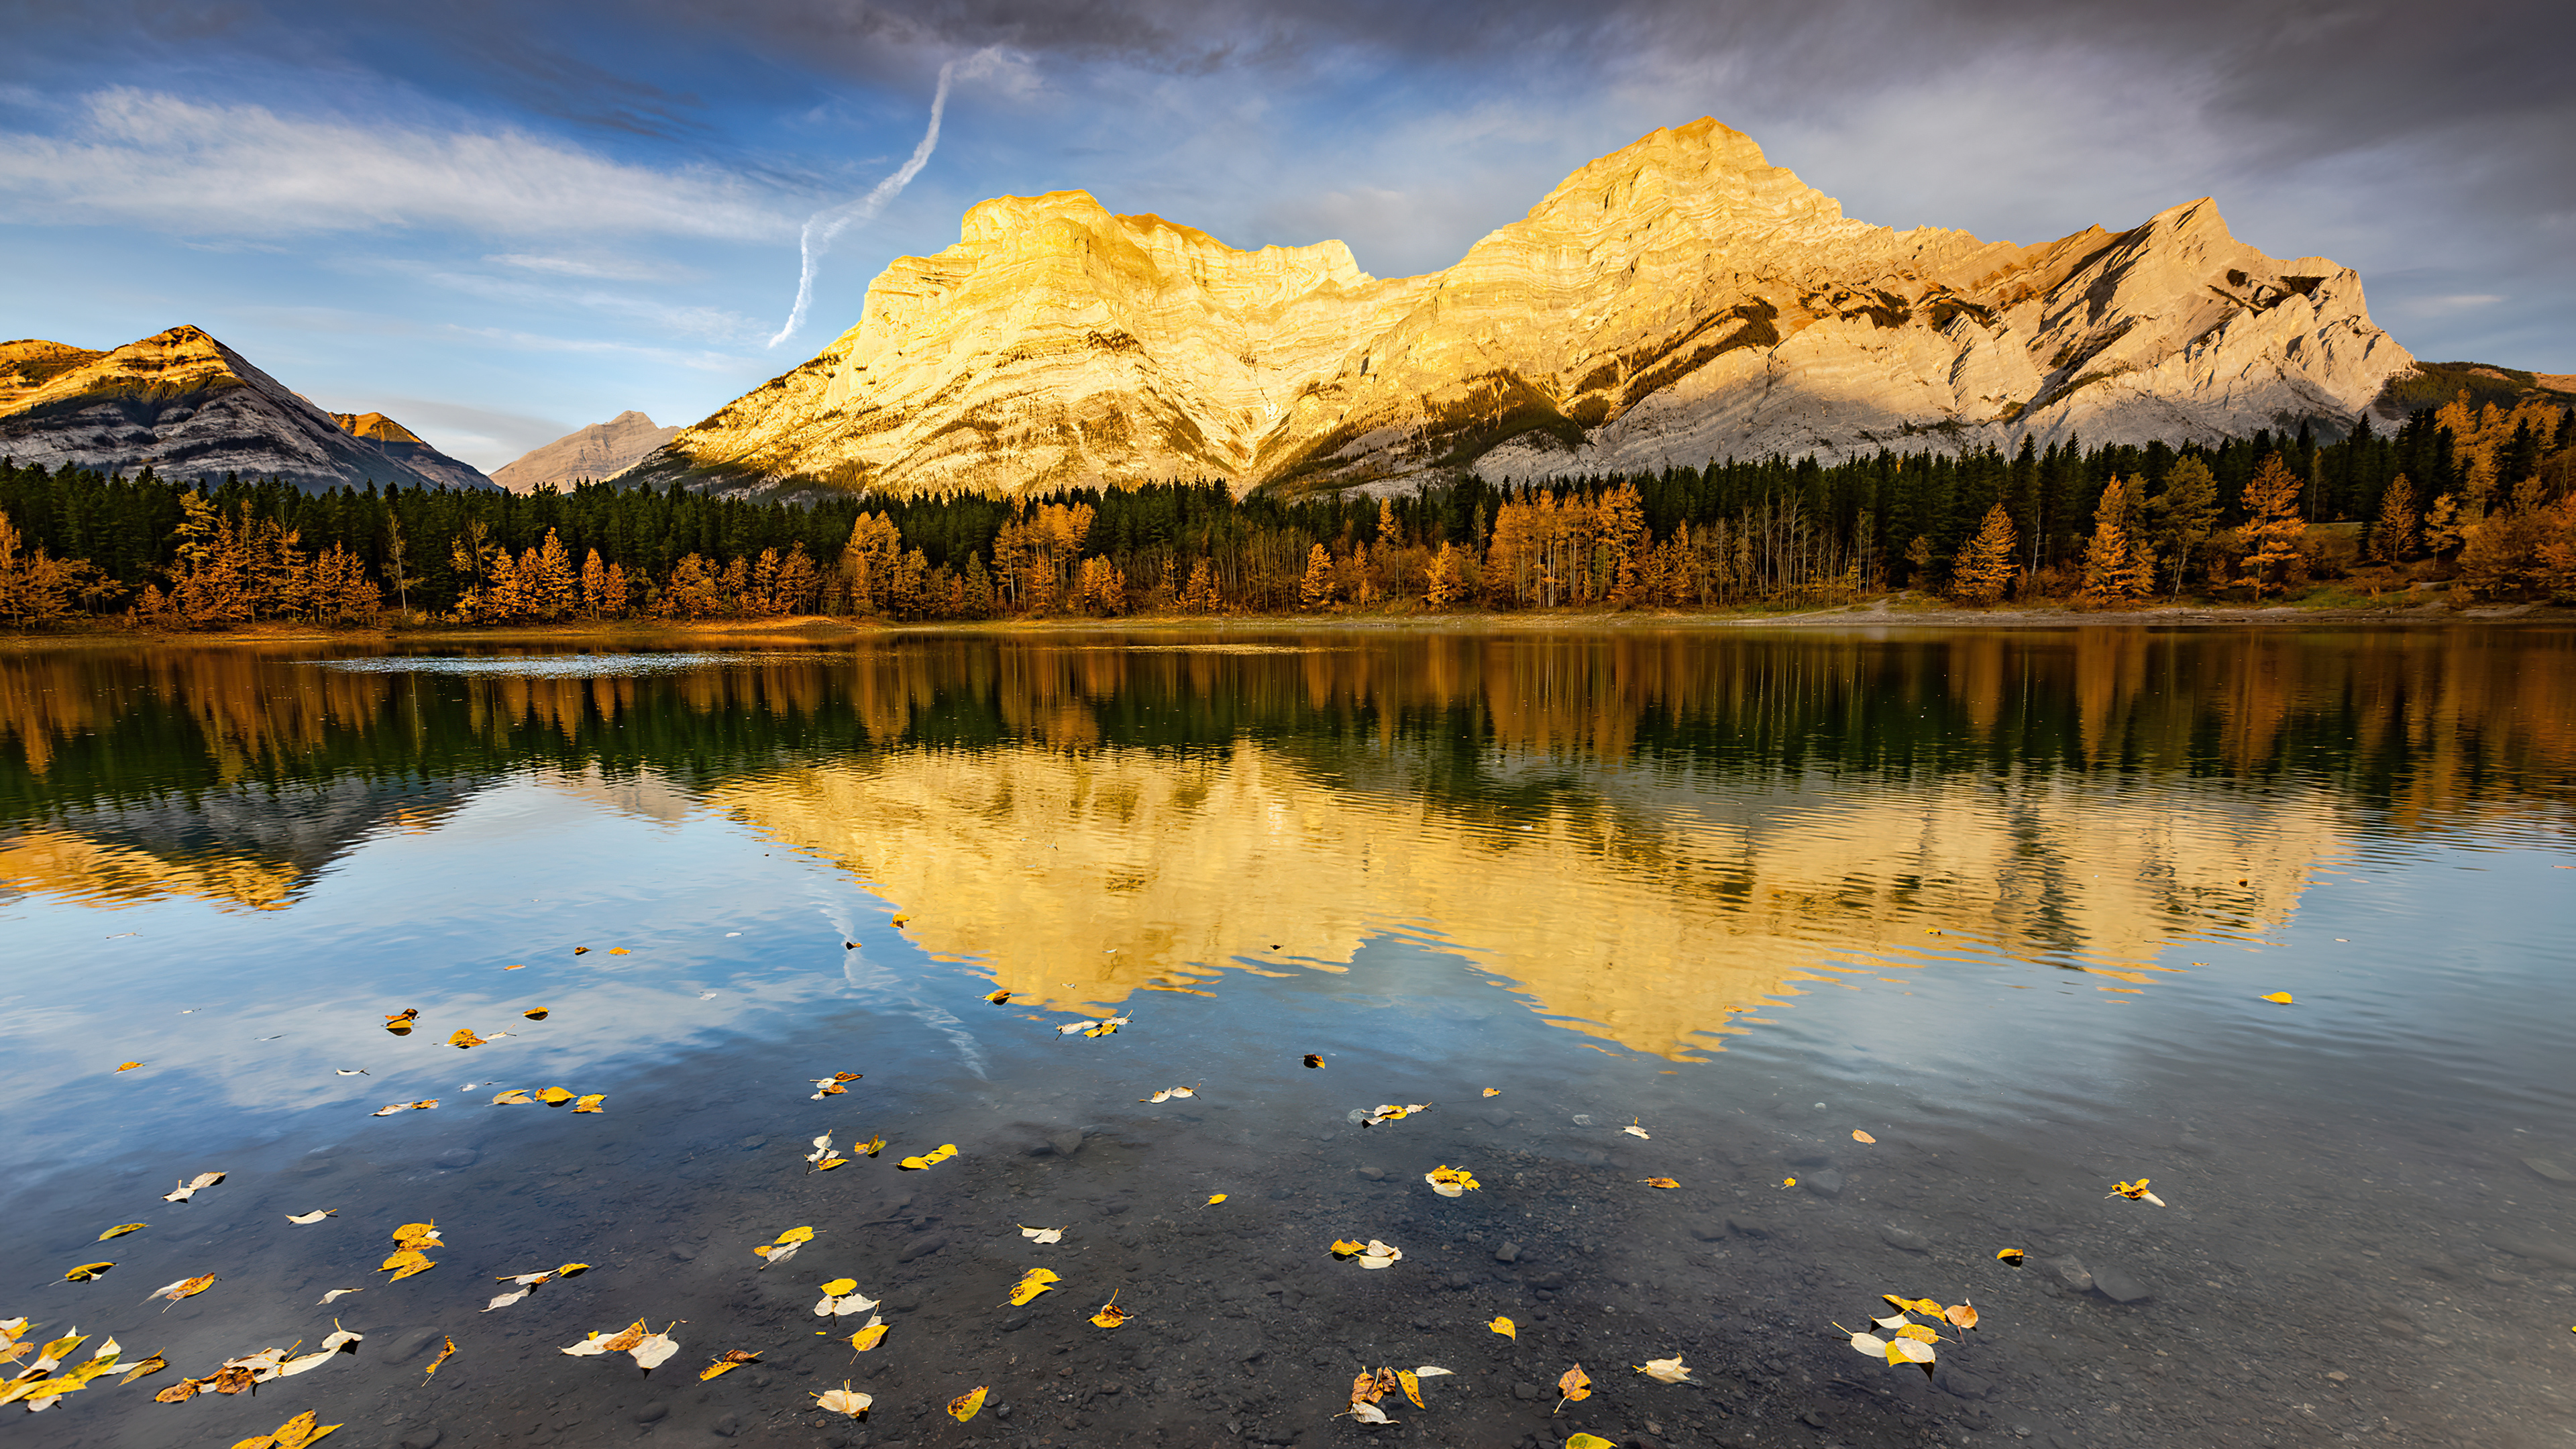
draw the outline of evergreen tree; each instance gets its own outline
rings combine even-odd
[[[2196,454],[2180,458],[2167,474],[2163,489],[2147,502],[2156,553],[2168,562],[2171,570],[2173,597],[2180,597],[2192,557],[2214,533],[2219,516],[2218,483],[2210,467]]]

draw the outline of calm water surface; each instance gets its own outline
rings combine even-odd
[[[81,1391],[13,1432],[46,1446],[231,1444],[310,1407],[354,1445],[1547,1444],[1587,1431],[1625,1445],[2567,1444],[2576,1337],[2575,635],[2499,629],[2451,632],[932,637],[766,652],[355,654],[327,646],[34,650],[0,660],[0,1249],[14,1314],[168,1353],[168,1373]],[[1845,1345],[1885,1293],[1974,1302],[1983,1319],[1926,1379]],[[156,1404],[154,1390],[256,1350],[318,1341],[335,1319],[367,1336],[353,1355],[249,1393]],[[1385,1429],[1336,1418],[1357,1368],[1447,1366]],[[641,1318],[674,1328],[682,1354],[656,1372],[558,1349]],[[834,1277],[882,1299],[891,1334],[864,1355],[812,1303]],[[399,1223],[437,1222],[436,1269],[394,1284],[377,1268]],[[487,1314],[496,1276],[595,1264]],[[802,1159],[822,1132],[888,1148],[819,1174]],[[810,1396],[847,1380],[877,1399],[864,1422],[820,1415]],[[1382,1272],[1330,1257],[1334,1238],[1384,1239],[1406,1256]],[[497,1092],[604,1093],[603,1111],[492,1104]],[[816,1238],[773,1268],[751,1250],[798,1225]],[[1696,1382],[1661,1385],[1631,1366],[1680,1353]],[[1558,1375],[1580,1363],[1598,1391],[1556,1413]],[[146,1292],[203,1273],[216,1286],[165,1309]],[[1041,1265],[1062,1283],[1019,1309],[1009,1285]],[[1452,1201],[1422,1179],[1446,1164],[1483,1184]],[[961,1426],[940,1406],[982,1383],[988,1407]],[[710,1382],[695,1372],[732,1348],[762,1361]],[[1383,1102],[1432,1108],[1372,1129],[1353,1119]],[[226,1180],[174,1205],[173,1180],[218,1169]],[[907,1172],[895,1160],[947,1142],[955,1159]],[[2142,1175],[2167,1206],[2105,1196]],[[1115,1291],[1126,1327],[1087,1322]]]

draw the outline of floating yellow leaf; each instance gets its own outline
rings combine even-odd
[[[389,1236],[401,1247],[412,1248],[443,1244],[439,1229],[432,1222],[419,1222],[400,1225]]]
[[[1855,1129],[1851,1134],[1853,1140],[1865,1144],[1873,1144],[1878,1140],[1866,1131]]]
[[[317,1302],[317,1306],[326,1305],[334,1301],[341,1296],[345,1296],[363,1291],[363,1289],[337,1289],[327,1291],[325,1295]]]
[[[491,1102],[496,1105],[523,1105],[532,1104],[533,1100],[527,1089],[510,1089],[495,1095]]]
[[[895,913],[891,918],[891,925],[899,928],[907,924],[912,919],[908,913]]]
[[[1489,1098],[1500,1095],[1502,1089],[1487,1087],[1482,1090],[1482,1095]]]
[[[1782,1185],[1785,1188],[1797,1186],[1797,1179],[1793,1177],[1784,1178]]]
[[[399,1026],[408,1029],[409,1024],[415,1021],[420,1014],[418,1008],[407,1008],[400,1012],[387,1016],[386,1021],[388,1028]]]
[[[146,1063],[139,1061],[128,1061],[120,1064],[112,1070],[117,1073],[144,1067]]]
[[[1203,1206],[1213,1206],[1228,1200],[1229,1194],[1219,1193],[1211,1195]]]
[[[1398,1369],[1396,1375],[1399,1386],[1410,1401],[1418,1408],[1425,1407],[1420,1393],[1418,1376],[1414,1372]]]
[[[2113,1191],[2105,1196],[2117,1196],[2134,1200],[2143,1200],[2159,1207],[2167,1206],[2163,1199],[2147,1189],[2150,1179],[2143,1177],[2134,1182],[2116,1182]]]
[[[957,1155],[958,1148],[952,1143],[942,1145],[925,1154],[901,1159],[897,1167],[904,1170],[924,1170]]]
[[[821,1392],[814,1395],[818,1409],[855,1417],[864,1414],[872,1403],[872,1395],[852,1390],[846,1380],[841,1389]]]
[[[857,1144],[852,1149],[856,1152],[871,1157],[877,1156],[887,1141],[880,1134],[865,1143]]]
[[[988,1386],[979,1386],[951,1401],[946,1407],[949,1414],[962,1423],[970,1420],[980,1411],[988,1392]]]
[[[844,1277],[828,1281],[821,1286],[821,1292],[829,1297],[836,1297],[852,1293],[857,1287],[856,1280]]]
[[[890,1326],[884,1323],[879,1316],[872,1313],[869,1322],[851,1335],[850,1344],[856,1352],[865,1352],[871,1350],[881,1342],[889,1331]]]
[[[144,1223],[130,1223],[113,1226],[98,1236],[97,1241],[106,1241],[138,1231],[149,1225]]]
[[[1965,1303],[1944,1308],[1942,1316],[1951,1324],[1963,1330],[1973,1329],[1977,1326],[1980,1316],[1973,1304]]]
[[[2026,1255],[2024,1250],[2016,1247],[2008,1247],[1996,1251],[1996,1260],[2017,1268],[2023,1266]]]
[[[436,1264],[417,1252],[412,1252],[401,1255],[408,1260],[392,1273],[389,1282],[397,1282],[434,1268]]]
[[[1128,1320],[1129,1314],[1115,1305],[1116,1293],[1090,1320],[1094,1325],[1107,1329],[1114,1329]]]
[[[1940,1340],[1938,1332],[1928,1326],[1909,1322],[1896,1328],[1895,1333],[1897,1337],[1925,1343],[1936,1343]]]
[[[198,1191],[222,1182],[226,1174],[222,1172],[204,1172],[191,1179],[182,1180],[171,1193],[164,1195],[164,1201],[186,1202]]]
[[[154,1354],[131,1365],[119,1365],[128,1369],[119,1385],[130,1384],[141,1378],[167,1369],[167,1359],[157,1350]]]
[[[590,948],[585,945],[572,948],[572,954],[577,955],[586,954]]]
[[[527,968],[525,963],[504,966],[503,971],[513,971]]]
[[[1564,1449],[1616,1449],[1615,1442],[1587,1432],[1578,1432],[1564,1441]]]
[[[632,954],[629,948],[621,947],[613,947],[608,950],[607,954],[616,955],[625,955]]]
[[[2260,999],[2270,1002],[2283,1005],[2294,1004],[2294,999],[2291,993],[2285,991],[2264,995]]]
[[[557,1106],[575,1099],[575,1094],[559,1087],[549,1087],[536,1093],[537,1098],[551,1106]]]
[[[758,1360],[758,1353],[744,1350],[732,1350],[716,1358],[698,1377],[703,1381],[712,1380],[741,1366]]]
[[[573,1109],[575,1113],[604,1113],[604,1108],[600,1105],[604,1100],[604,1094],[591,1094],[580,1097],[576,1102]]]
[[[230,1449],[303,1449],[339,1429],[344,1425],[319,1425],[315,1411],[307,1411],[289,1420],[271,1433],[237,1441]]]
[[[1619,1130],[1623,1133],[1643,1139],[1650,1139],[1650,1134],[1643,1129],[1636,1120],[1632,1120],[1632,1124]]]
[[[1516,1326],[1512,1318],[1499,1316],[1489,1322],[1488,1326],[1491,1331],[1516,1341]]]
[[[172,1303],[203,1292],[217,1281],[216,1275],[204,1275],[173,1282],[147,1295],[147,1300],[157,1297],[169,1299]]]
[[[433,1109],[439,1105],[438,1099],[425,1099],[425,1100],[403,1103],[390,1104],[369,1115],[380,1117],[394,1115],[403,1111]]]
[[[1895,1295],[1883,1294],[1882,1298],[1887,1302],[1907,1312],[1922,1313],[1938,1316],[1943,1308],[1935,1299],[1908,1299]]]
[[[462,1049],[486,1044],[486,1039],[479,1037],[469,1028],[459,1028],[448,1040],[449,1045]]]
[[[1048,1229],[1031,1228],[1024,1225],[1019,1225],[1021,1236],[1043,1246],[1059,1243],[1066,1228],[1061,1227]]]
[[[1564,1373],[1558,1380],[1561,1396],[1558,1408],[1559,1412],[1566,1402],[1578,1402],[1589,1397],[1591,1393],[1591,1381],[1578,1364]]]
[[[1374,1126],[1390,1121],[1401,1120],[1409,1116],[1429,1109],[1430,1104],[1381,1104],[1363,1116],[1362,1126]]]
[[[1690,1370],[1684,1366],[1682,1356],[1678,1354],[1667,1359],[1651,1359],[1645,1364],[1632,1366],[1638,1371],[1660,1382],[1670,1384],[1690,1381]]]
[[[335,1214],[337,1210],[329,1209],[321,1209],[298,1215],[288,1215],[286,1220],[293,1224],[308,1225],[318,1223]]]
[[[1040,1268],[1029,1270],[1010,1291],[1008,1302],[1013,1306],[1023,1306],[1044,1292],[1052,1291],[1053,1285],[1061,1280],[1058,1275],[1049,1270]]]
[[[458,1351],[451,1337],[442,1335],[443,1346],[440,1352],[427,1367],[424,1372],[425,1380],[432,1375],[450,1358]]]
[[[1335,1240],[1330,1246],[1330,1251],[1337,1257],[1346,1257],[1364,1251],[1366,1244],[1355,1240]]]
[[[1452,1198],[1459,1197],[1467,1190],[1479,1190],[1481,1186],[1467,1169],[1449,1167],[1444,1164],[1424,1176],[1436,1194]]]
[[[1310,1069],[1321,1069],[1326,1065],[1319,1054],[1306,1054],[1302,1059],[1303,1065]]]
[[[1003,989],[986,994],[983,999],[994,1004],[1004,1004],[1009,1000],[1012,994],[1009,990]]]
[[[1640,1180],[1647,1186],[1662,1189],[1677,1189],[1680,1185],[1676,1179],[1665,1177],[1651,1177]]]
[[[592,1265],[576,1262],[568,1262],[559,1266],[554,1272],[554,1277],[565,1278],[578,1275],[589,1270]]]
[[[550,1008],[541,1007],[523,1011],[523,1015],[526,1019],[534,1021],[545,1021],[550,1013]]]
[[[87,1282],[100,1277],[115,1265],[111,1262],[97,1262],[75,1266],[64,1274],[65,1281],[78,1282]]]

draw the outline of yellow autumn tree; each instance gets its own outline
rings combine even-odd
[[[1310,610],[1318,610],[1329,606],[1334,600],[1337,589],[1332,560],[1324,544],[1317,542],[1310,547],[1305,573],[1301,582],[1299,595],[1301,607]]]
[[[2299,496],[2304,485],[2278,452],[2267,454],[2246,489],[2244,502],[2250,518],[2239,533],[2248,551],[2242,556],[2239,583],[2251,586],[2258,601],[2269,587],[2285,589],[2302,562],[2300,547],[2307,526],[2299,511]]]
[[[2014,558],[2018,539],[2017,530],[2005,508],[1999,501],[1986,513],[1978,533],[1962,545],[1954,559],[1952,595],[1963,602],[1989,606],[2003,598],[2015,571]]]
[[[2415,553],[2420,520],[2414,508],[2414,490],[2406,475],[2399,474],[2385,490],[2370,542],[2372,556],[2382,562],[2395,564]]]
[[[2151,562],[2131,539],[2127,526],[2128,486],[2115,475],[2109,482],[2097,507],[2097,523],[2085,553],[2083,598],[2094,607],[2119,608],[2144,600],[2151,587]]]

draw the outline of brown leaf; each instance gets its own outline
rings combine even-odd
[[[451,1337],[442,1335],[443,1347],[441,1351],[426,1369],[424,1374],[425,1380],[436,1373],[439,1368],[458,1351]]]

